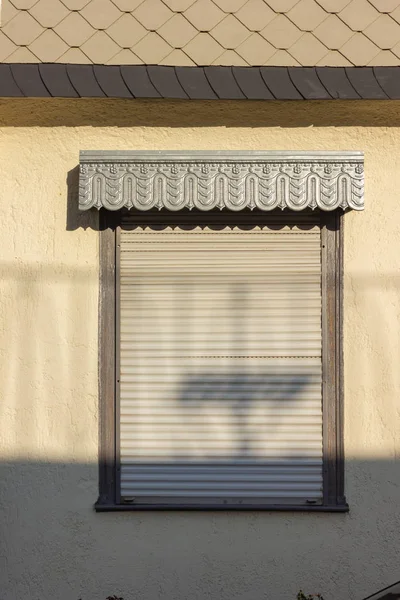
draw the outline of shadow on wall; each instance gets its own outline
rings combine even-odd
[[[357,311],[350,309],[360,341],[356,352],[346,355],[346,371],[351,375],[346,394],[346,411],[352,423],[352,445],[367,455],[370,447],[380,447],[382,459],[346,457],[346,492],[351,514],[189,513],[94,514],[93,507],[98,491],[97,438],[97,312],[96,303],[97,273],[87,266],[26,264],[2,263],[0,267],[2,286],[1,318],[6,325],[1,332],[0,438],[11,459],[0,462],[0,554],[3,558],[1,595],[4,600],[23,598],[70,600],[102,600],[109,593],[118,593],[126,599],[195,598],[292,600],[299,588],[321,591],[327,600],[359,600],[395,579],[398,571],[400,468],[396,450],[397,438],[400,341],[398,322],[400,283],[399,273],[383,273],[375,277],[351,273],[352,292],[357,298]],[[50,458],[41,460],[26,458],[39,453]],[[81,462],[81,456],[92,456],[91,462]]]
[[[398,570],[400,469],[395,451],[397,440],[400,338],[397,315],[400,293],[400,276],[396,273],[383,273],[375,277],[352,274],[352,293],[356,295],[359,314],[351,311],[362,342],[346,359],[346,371],[351,374],[346,407],[354,427],[352,445],[365,448],[380,446],[394,458],[346,458],[346,492],[351,511],[349,515],[245,513],[179,513],[95,514],[92,508],[98,493],[97,438],[97,311],[96,304],[97,272],[86,266],[28,264],[1,263],[2,286],[1,318],[6,325],[1,332],[0,438],[11,458],[0,462],[0,554],[3,560],[1,597],[5,600],[24,598],[71,600],[101,600],[114,592],[129,600],[180,599],[195,598],[293,600],[299,588],[320,591],[327,600],[359,600],[395,579]],[[36,460],[26,458],[39,452],[50,459]],[[93,456],[91,462],[82,463],[80,456]],[[356,420],[351,405],[357,406]]]
[[[96,210],[82,211],[79,210],[79,166],[77,166],[68,172],[66,181],[67,187],[67,200],[66,205],[67,209],[66,214],[66,231],[74,231],[80,228],[85,230],[88,229],[99,230],[99,217]]]
[[[4,326],[1,332],[0,440],[4,448],[0,466],[0,516],[1,596],[3,600],[31,599],[44,600],[101,600],[114,592],[128,600],[174,599],[265,600],[294,600],[299,588],[321,592],[327,600],[359,600],[397,578],[398,567],[400,516],[400,467],[396,450],[397,440],[400,339],[399,321],[400,275],[396,272],[382,272],[374,277],[351,272],[349,290],[358,310],[350,307],[345,319],[353,319],[359,342],[356,351],[346,356],[345,370],[350,375],[346,395],[346,411],[353,425],[352,446],[361,449],[366,458],[346,457],[346,492],[351,514],[263,513],[166,513],[96,514],[92,508],[98,494],[97,433],[97,270],[89,265],[0,263],[2,287],[1,315]],[[76,200],[77,176],[76,168],[68,174],[68,201],[67,230],[98,228],[97,213],[78,213]],[[182,399],[188,400],[189,389],[200,384],[191,377],[183,382]],[[381,447],[381,458],[370,456],[369,447]],[[247,452],[248,440],[243,436],[240,452]],[[206,393],[202,400],[211,401]]]
[[[387,460],[347,460],[347,488],[351,508],[349,514],[327,514],[248,512],[177,512],[95,513],[92,506],[97,494],[97,465],[67,460],[61,461],[13,460],[0,462],[0,539],[2,598],[8,600],[23,598],[70,600],[103,600],[109,594],[119,594],[126,600],[152,600],[156,598],[195,599],[218,598],[222,600],[240,599],[294,600],[299,589],[321,592],[326,600],[360,600],[388,584],[398,576],[398,533],[400,525],[398,506],[400,473],[398,462]],[[67,445],[66,454],[73,454],[73,445]],[[64,428],[72,427],[65,419]]]
[[[236,101],[225,100],[212,101],[113,99],[44,99],[14,98],[0,100],[0,127],[27,127],[31,126],[54,127],[74,127],[78,126],[107,127],[228,127],[241,128],[277,127],[286,128],[315,126],[320,127],[335,126],[400,127],[399,101],[392,100],[370,101],[365,100],[299,101],[252,101],[248,100]]]

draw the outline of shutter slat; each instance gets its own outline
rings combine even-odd
[[[120,411],[121,496],[139,498],[144,502],[159,498],[173,499],[258,498],[267,502],[300,503],[321,502],[322,493],[321,305],[320,233],[318,228],[304,230],[284,228],[243,231],[237,228],[215,231],[207,228],[188,231],[167,228],[159,231],[139,228],[120,231]]]

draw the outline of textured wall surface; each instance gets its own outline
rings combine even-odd
[[[400,158],[399,112],[397,103],[229,103],[170,103],[110,101],[13,100],[0,102],[0,155],[2,170],[0,235],[2,239],[0,325],[0,511],[1,599],[100,600],[115,592],[128,600],[246,599],[293,600],[299,588],[322,593],[327,600],[358,600],[398,578],[400,474],[400,416],[399,412],[400,300],[399,288],[400,216],[397,175]],[[97,213],[77,215],[76,170],[79,149],[154,149],[361,150],[365,151],[366,211],[345,216],[345,403],[346,488],[350,514],[222,513],[162,513],[96,514],[92,507],[97,495],[97,329],[98,251]]]
[[[344,66],[387,66],[400,65],[400,0],[2,0],[0,43],[0,62],[24,63],[41,62],[112,64],[157,64],[177,66],[204,65]]]

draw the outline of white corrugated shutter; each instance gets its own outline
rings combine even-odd
[[[122,500],[141,502],[264,502],[268,504],[320,503],[322,498],[321,306],[320,228],[284,228],[242,230],[238,228],[185,230],[167,228],[160,231],[142,228],[120,231],[120,448]]]

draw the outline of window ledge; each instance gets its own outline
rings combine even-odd
[[[96,512],[115,512],[138,511],[240,511],[289,512],[306,512],[345,513],[349,512],[349,507],[347,503],[339,505],[267,505],[243,504],[239,505],[205,504],[111,504],[97,502],[94,506]]]

